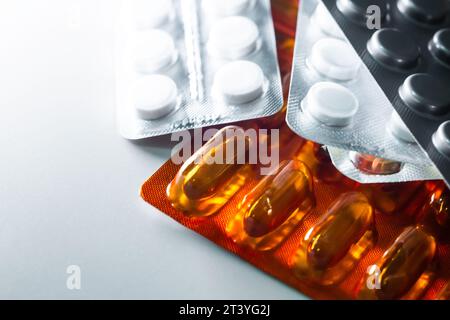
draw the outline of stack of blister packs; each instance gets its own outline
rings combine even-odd
[[[367,6],[371,1],[328,1],[304,0],[300,9],[296,42],[293,38],[298,7],[295,0],[273,0],[272,7],[278,39],[279,58],[285,86],[289,82],[293,49],[296,45],[287,119],[294,133],[284,124],[279,123],[280,116],[250,121],[216,130],[212,138],[184,161],[177,163],[171,159],[142,185],[141,194],[143,199],[183,225],[287,284],[314,298],[359,299],[449,299],[450,270],[450,192],[442,181],[413,181],[401,183],[366,183],[371,182],[394,182],[440,178],[446,172],[438,158],[446,155],[446,127],[436,130],[446,118],[447,103],[445,82],[446,32],[441,31],[448,17],[439,10],[447,8],[442,1],[380,1],[378,6]],[[208,55],[200,54],[203,70],[209,70],[209,58],[224,54],[233,61],[235,54],[248,52],[239,50],[230,55],[229,47],[215,41],[217,33],[228,43],[229,39],[221,28],[229,29],[237,43],[248,43],[235,34],[233,26],[239,26],[243,35],[247,33],[244,20],[236,18],[235,9],[248,8],[241,12],[261,27],[260,18],[270,20],[269,2],[245,0],[185,1],[195,5],[188,15],[181,14],[187,35],[192,35],[191,13],[198,17],[215,8],[231,23],[210,30],[208,44]],[[258,95],[248,68],[239,65],[239,74],[248,85],[224,86],[229,78],[218,70],[213,82],[221,98],[215,101],[242,102],[251,97],[249,108],[271,105],[270,94]],[[255,57],[267,78],[271,74],[264,61],[272,61],[272,51],[262,51],[262,43],[245,60]],[[253,161],[257,151],[270,149],[272,155],[279,155],[279,162]],[[192,68],[189,88],[209,87],[209,81],[193,81],[199,73]],[[154,104],[123,104],[123,110],[149,111]],[[425,3],[436,5],[434,15],[417,9]],[[425,143],[419,127],[411,125],[415,120],[428,133],[429,147]],[[162,122],[143,120],[144,129]],[[224,104],[210,103],[211,110],[198,112],[212,112]],[[406,40],[404,24],[416,31],[407,32],[412,39]],[[278,75],[267,86],[278,87]],[[183,95],[185,101],[195,101],[195,95]],[[326,144],[331,157],[322,146],[304,138]],[[183,155],[191,150],[191,143],[186,143]],[[381,27],[397,25],[398,21],[404,23],[395,29]],[[350,179],[336,170],[332,161],[347,175]],[[373,11],[374,15],[367,25],[367,15]],[[193,25],[204,26],[203,18]],[[236,94],[226,95],[229,87]]]
[[[306,138],[327,145],[335,165],[346,175],[359,182],[370,183],[441,179],[450,180],[450,72],[450,6],[448,0],[382,0],[312,0],[302,2],[299,14],[296,45],[287,120],[293,131]]]

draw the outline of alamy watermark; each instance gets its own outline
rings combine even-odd
[[[380,290],[381,288],[381,271],[379,267],[375,265],[371,265],[367,270],[367,272],[368,276],[366,281],[366,285],[369,290]]]
[[[66,272],[68,276],[66,280],[66,286],[68,290],[81,290],[81,270],[80,266],[76,265],[71,265],[67,267]]]
[[[382,21],[382,12],[381,8],[377,5],[370,5],[367,9],[366,13],[367,15],[367,21],[366,25],[369,30],[380,30],[382,26],[381,27]]]
[[[268,129],[249,129],[245,130],[237,127],[226,128],[220,135],[218,129],[208,129],[204,131],[200,128],[192,131],[186,131],[172,134],[171,140],[178,143],[173,150],[171,159],[174,164],[180,165],[184,163],[197,152],[201,152],[202,145],[206,142],[215,146],[213,152],[206,147],[205,153],[195,158],[196,164],[204,163],[208,165],[215,164],[246,164],[259,165],[261,175],[270,175],[279,166],[280,158],[279,129],[266,130]]]

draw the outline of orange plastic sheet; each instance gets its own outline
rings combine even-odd
[[[353,189],[336,185],[316,184],[316,192],[317,206],[292,235],[275,250],[267,252],[260,252],[236,245],[227,235],[225,230],[228,222],[236,215],[238,202],[250,191],[257,181],[249,182],[225,207],[212,217],[202,218],[188,218],[184,214],[173,209],[166,196],[166,189],[180,168],[169,161],[142,186],[142,197],[146,201],[186,227],[200,234],[225,249],[239,256],[258,268],[315,299],[351,299],[355,297],[355,291],[363,277],[368,267],[376,262],[404,228],[411,224],[410,214],[416,213],[419,203],[425,204],[424,198],[417,195],[415,200],[401,213],[390,215],[379,212],[376,213],[376,226],[379,236],[379,240],[377,244],[356,267],[344,282],[334,287],[326,287],[309,285],[295,278],[289,264],[307,230],[312,226],[338,196]],[[439,244],[438,249],[438,258],[440,262],[438,270],[439,275],[425,295],[424,299],[434,299],[443,288],[450,277],[450,245]],[[424,196],[427,192],[424,185],[419,191]]]

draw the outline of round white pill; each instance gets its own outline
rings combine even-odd
[[[259,30],[256,24],[251,20],[245,17],[237,16],[224,18],[215,23],[211,30],[209,40],[209,47],[213,55],[227,59],[238,59],[250,54],[256,50],[259,37]]]
[[[175,61],[177,53],[173,39],[167,32],[156,29],[144,31],[138,33],[135,55],[136,68],[138,72],[145,73],[154,73],[167,67]]]
[[[319,40],[313,47],[310,58],[310,62],[313,68],[321,74],[330,78],[341,81],[348,81],[353,79],[356,77],[361,64],[361,61],[350,45],[344,41],[332,38],[327,38]]]
[[[171,0],[133,0],[133,8],[136,24],[138,29],[148,29],[160,27],[168,22],[172,13],[173,5]]]
[[[206,10],[215,15],[220,16],[227,16],[241,14],[251,6],[254,0],[228,0],[224,1],[212,0],[203,0],[204,6]]]
[[[313,16],[313,20],[323,33],[336,38],[340,39],[344,39],[344,35],[325,6],[323,3],[319,3],[315,12]]]
[[[349,125],[359,109],[359,103],[355,95],[350,90],[343,86],[332,82],[320,82],[312,86],[307,95],[305,108],[318,121],[329,126],[343,127]]]
[[[389,131],[398,139],[404,142],[411,143],[415,144],[416,142],[412,134],[397,112],[394,111],[389,122],[388,127]]]
[[[214,82],[215,87],[226,103],[233,104],[244,104],[252,101],[258,98],[263,94],[265,77],[261,68],[255,63],[248,61],[234,61],[236,62],[231,62],[223,66],[216,74]]]
[[[433,136],[433,143],[437,150],[442,154],[450,158],[450,121],[445,121],[447,122],[442,123],[436,132]]]
[[[146,76],[137,81],[134,88],[135,106],[139,118],[146,120],[154,120],[165,116],[172,112],[176,108],[178,95],[178,90],[174,81],[169,77],[162,75],[149,75],[151,76]]]

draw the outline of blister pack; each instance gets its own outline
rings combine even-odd
[[[448,283],[450,219],[448,215],[450,195],[442,182],[376,185],[361,185],[339,175],[323,154],[320,147],[284,131],[279,136],[297,145],[294,155],[281,161],[268,176],[258,176],[257,166],[247,162],[227,162],[226,159],[235,159],[236,146],[241,140],[244,152],[250,151],[255,142],[242,128],[231,126],[222,129],[180,167],[169,161],[141,187],[142,198],[187,227],[281,280],[314,298],[339,299],[435,299],[443,297],[437,293]]]
[[[372,90],[379,91],[388,104],[394,107],[416,141],[427,154],[448,183],[450,182],[450,38],[450,4],[448,0],[390,0],[386,1],[370,0],[323,0],[323,3],[355,51],[374,81]]]
[[[117,26],[116,67],[117,115],[120,132],[126,139],[139,139],[202,127],[269,116],[278,112],[282,107],[283,103],[280,74],[277,59],[275,37],[271,12],[270,1],[240,0],[136,0],[122,1]]]
[[[305,138],[327,145],[395,161],[408,163],[412,166],[429,167],[423,170],[415,170],[416,175],[405,174],[400,181],[432,179],[436,176],[423,176],[434,169],[428,156],[417,143],[368,69],[362,62],[356,51],[347,40],[332,16],[321,1],[302,1],[298,20],[296,46],[288,109],[287,120],[293,131]],[[384,177],[383,182],[396,181],[389,178]]]

